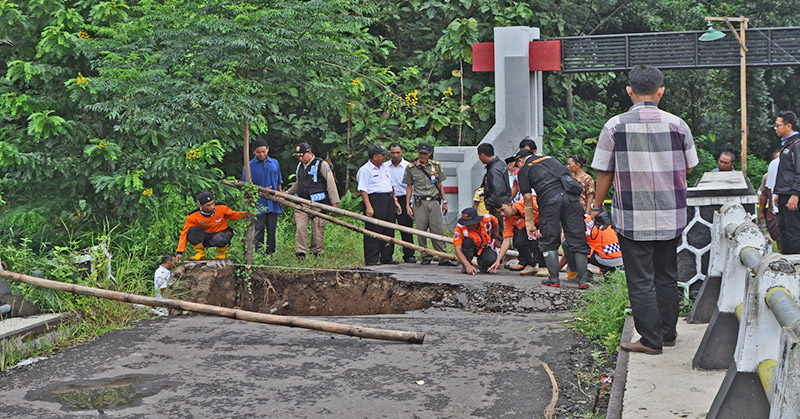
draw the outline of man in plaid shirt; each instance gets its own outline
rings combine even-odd
[[[624,350],[654,354],[662,354],[662,346],[674,346],[677,336],[676,327],[679,310],[679,296],[677,282],[677,248],[681,234],[687,223],[687,191],[686,176],[698,162],[694,141],[688,125],[679,117],[658,109],[657,105],[664,93],[663,75],[657,68],[650,66],[638,66],[630,72],[627,92],[634,104],[629,111],[611,118],[602,129],[592,165],[597,171],[596,195],[591,208],[593,218],[603,211],[602,204],[613,180],[615,189],[612,206],[612,224],[618,234],[620,242],[635,325],[642,338],[634,343],[623,342],[620,347]]]

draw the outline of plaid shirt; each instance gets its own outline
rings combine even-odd
[[[640,102],[632,106],[629,111],[611,118],[604,126],[600,134],[592,165],[598,171],[614,172],[615,192],[612,205],[612,221],[617,233],[631,240],[643,241],[670,240],[681,235],[687,223],[687,213],[686,196],[687,192],[686,175],[688,169],[697,165],[698,160],[694,143],[689,127],[683,120],[676,116],[658,109],[657,104],[650,102]]]

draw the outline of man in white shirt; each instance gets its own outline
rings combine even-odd
[[[771,237],[777,244],[780,252],[780,232],[778,228],[777,215],[779,208],[777,202],[777,196],[774,191],[778,168],[780,160],[779,158],[781,150],[776,150],[773,154],[773,159],[769,164],[765,182],[766,194],[765,198],[769,200],[766,210],[762,212],[764,215],[764,220]]]
[[[166,291],[168,281],[171,274],[171,269],[174,268],[175,262],[175,255],[168,253],[162,256],[160,265],[155,272],[154,277],[154,286],[156,298],[164,298],[162,292]]]
[[[404,154],[404,149],[400,144],[395,142],[389,145],[390,161],[383,164],[389,168],[393,188],[402,212],[397,217],[397,223],[407,227],[413,227],[413,220],[409,215],[407,209],[407,186],[403,181],[406,168],[410,163],[403,158]],[[414,255],[414,250],[409,248],[403,247],[403,261],[409,263],[416,263],[416,259]],[[413,235],[409,233],[405,233],[401,232],[401,237],[403,241],[413,243]],[[390,249],[395,247],[393,245],[389,245]]]
[[[392,186],[391,175],[388,167],[384,165],[388,151],[382,145],[374,144],[368,150],[369,161],[360,168],[357,173],[358,186],[365,208],[365,212],[367,216],[394,223],[396,216],[402,212]],[[373,266],[383,264],[398,264],[392,258],[393,246],[381,240],[364,235],[364,255],[366,266]],[[394,236],[394,229],[382,227],[366,222],[365,229],[389,236]]]

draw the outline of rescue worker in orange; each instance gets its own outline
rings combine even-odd
[[[473,275],[478,272],[471,262],[473,257],[477,256],[479,269],[484,273],[489,272],[489,268],[498,260],[498,255],[495,248],[499,247],[501,239],[498,225],[499,221],[494,215],[488,214],[479,216],[476,209],[471,207],[463,210],[454,231],[454,238],[455,254],[464,267],[462,273]]]
[[[591,249],[588,255],[588,263],[599,267],[603,273],[612,272],[618,267],[623,266],[622,253],[620,247],[618,238],[614,230],[605,226],[601,229],[588,214],[585,218],[587,244]],[[569,252],[565,252],[565,256],[570,270],[566,279],[571,279],[577,275],[575,267],[575,255]],[[589,287],[588,282],[584,284],[579,284],[579,288],[584,289]],[[563,248],[569,248],[565,240],[562,244]]]
[[[502,197],[497,201],[500,205],[497,209],[502,214],[504,221],[503,241],[500,247],[498,258],[490,268],[488,272],[495,272],[499,266],[511,245],[512,237],[515,246],[519,253],[519,264],[525,267],[520,271],[520,276],[528,276],[537,274],[536,264],[543,268],[543,264],[538,244],[539,230],[531,238],[527,232],[525,218],[524,201],[522,200],[512,203],[510,197]],[[534,219],[535,226],[539,224],[538,206],[536,202],[536,197],[533,197]]]
[[[237,220],[246,216],[246,211],[234,211],[224,204],[220,203],[215,203],[213,195],[209,192],[201,192],[196,196],[199,208],[191,212],[186,218],[185,224],[180,236],[179,244],[176,250],[177,255],[176,262],[180,262],[187,243],[193,246],[195,254],[190,260],[205,260],[205,250],[209,247],[217,247],[215,259],[226,259],[227,251],[233,235],[233,231],[227,224],[227,220]]]

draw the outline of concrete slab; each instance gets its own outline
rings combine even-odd
[[[7,337],[34,332],[38,329],[44,329],[47,325],[51,325],[60,321],[63,315],[59,313],[48,313],[33,316],[8,318],[4,320],[0,321],[0,339],[3,339]]]
[[[725,371],[693,370],[692,361],[708,324],[689,324],[682,317],[677,324],[678,338],[675,347],[665,347],[662,355],[655,356],[638,353],[629,353],[628,371],[622,409],[622,419],[695,418],[700,419],[705,418],[725,375]],[[641,337],[635,330],[630,341],[637,341]]]

